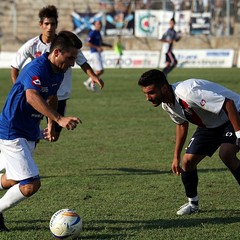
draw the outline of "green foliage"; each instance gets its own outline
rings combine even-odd
[[[112,239],[153,240],[160,239],[171,240],[184,239],[188,240],[199,239],[237,239],[239,227],[239,187],[230,173],[219,159],[217,153],[211,158],[207,158],[199,164],[199,191],[201,212],[183,218],[176,215],[176,211],[186,200],[180,177],[175,176],[170,172],[174,145],[175,133],[175,126],[161,107],[155,108],[145,101],[145,97],[137,83],[139,77],[146,69],[122,69],[114,70],[106,69],[103,78],[105,82],[104,90],[94,93],[87,91],[82,83],[87,77],[81,70],[74,70],[72,95],[68,103],[67,115],[78,116],[84,122],[73,131],[63,130],[60,139],[57,143],[50,143],[43,141],[38,144],[35,153],[35,159],[39,167],[42,178],[42,187],[34,196],[5,212],[6,224],[12,231],[8,233],[0,233],[0,240],[45,240],[52,239],[48,225],[52,214],[62,208],[73,208],[82,216],[84,229],[81,235],[81,239]],[[190,78],[203,78],[220,83],[240,93],[239,75],[240,69],[175,69],[169,76],[169,82],[175,82]],[[10,83],[9,70],[0,70],[0,103],[2,108],[11,85]],[[192,125],[190,131],[195,130]]]

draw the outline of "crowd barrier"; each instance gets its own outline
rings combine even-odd
[[[240,56],[239,52],[235,53],[233,49],[186,49],[176,49],[174,52],[177,59],[178,59],[178,63],[177,67],[186,68],[230,68],[234,66],[240,67]],[[164,67],[165,58],[164,54],[161,54],[161,51],[156,51],[126,50],[121,57],[121,68],[160,68]],[[105,51],[102,53],[104,61],[104,68],[116,68],[117,59],[120,57],[113,51]],[[15,52],[0,52],[0,68],[11,68],[11,62],[15,55]],[[83,53],[88,60],[89,64],[91,65],[90,55],[89,51],[83,51]],[[238,54],[237,62],[238,63],[234,64],[235,54]]]

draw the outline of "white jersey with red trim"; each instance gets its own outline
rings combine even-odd
[[[41,39],[41,35],[33,38],[29,40],[23,45],[21,47],[17,52],[15,57],[12,61],[11,66],[19,70],[23,67],[25,62],[30,58],[32,60],[40,56],[45,52],[49,52],[51,43],[47,44],[42,41]],[[64,79],[57,93],[58,99],[59,100],[64,100],[69,98],[70,96],[72,85],[72,68],[69,68],[64,75]],[[81,50],[79,50],[77,55],[76,64],[80,66],[84,64],[87,60],[83,54]]]
[[[233,100],[235,104],[238,111],[240,112],[240,95],[216,83],[211,82],[206,80],[198,79],[190,79],[185,81],[173,84],[172,88],[175,95],[175,105],[170,105],[162,102],[162,107],[170,116],[173,121],[178,124],[188,121],[201,127],[212,128],[218,127],[222,125],[228,121],[228,117],[222,107],[224,103],[226,98]]]

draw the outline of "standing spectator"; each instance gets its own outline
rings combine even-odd
[[[99,77],[103,74],[104,71],[103,62],[102,56],[103,46],[112,47],[112,45],[108,44],[103,42],[101,34],[102,24],[103,23],[99,20],[96,20],[94,23],[95,29],[89,32],[88,38],[87,40],[87,44],[90,48],[90,53],[91,55],[90,60],[92,61],[91,63],[96,75]],[[95,92],[96,90],[95,86],[91,77],[89,77],[84,83],[84,84],[88,90]]]
[[[50,48],[50,53],[46,53],[27,64],[20,73],[8,96],[0,117],[0,158],[4,163],[6,172],[0,174],[0,190],[4,190],[8,189],[4,195],[0,199],[0,231],[9,231],[5,225],[3,216],[3,212],[31,196],[38,191],[41,185],[38,167],[35,163],[33,158],[33,154],[35,147],[35,143],[38,138],[40,131],[39,125],[43,115],[49,118],[49,128],[46,137],[48,141],[54,141],[55,136],[54,125],[56,123],[62,127],[72,130],[80,123],[80,119],[76,117],[65,117],[56,111],[57,97],[57,91],[64,77],[64,73],[70,67],[74,66],[78,51],[82,46],[82,41],[74,34],[68,31],[64,31],[55,36]]]
[[[120,69],[122,65],[121,64],[123,52],[123,47],[121,39],[121,35],[118,35],[114,43],[114,49],[118,57],[116,63],[116,67],[118,66]]]
[[[165,32],[160,40],[162,43],[163,41],[162,50],[162,54],[164,54],[166,59],[166,64],[164,69],[163,70],[164,74],[166,75],[173,70],[173,69],[177,64],[178,63],[176,58],[173,52],[172,53],[174,41],[179,41],[180,39],[180,37],[174,28],[175,24],[175,22],[174,18],[172,18],[169,23],[170,25],[169,29]]]
[[[58,22],[58,14],[57,9],[54,5],[50,5],[43,8],[39,11],[39,25],[41,30],[41,34],[31,39],[24,44],[22,46],[17,52],[15,57],[12,62],[11,67],[11,79],[14,84],[21,69],[28,58],[32,59],[36,58],[40,56],[44,53],[49,51],[51,44],[51,42],[55,39]],[[58,114],[65,115],[67,101],[70,97],[71,90],[72,86],[72,70],[73,69],[69,68],[64,75],[64,79],[57,93],[58,97]],[[87,60],[81,51],[79,49],[76,62],[88,76],[92,79],[93,83],[96,83],[102,88],[104,84],[102,80],[98,78],[90,66],[87,62]],[[56,134],[54,141],[57,141],[61,133],[62,127],[56,124],[55,128]]]

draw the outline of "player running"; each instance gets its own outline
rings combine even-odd
[[[163,53],[166,59],[166,65],[163,70],[164,74],[166,75],[172,71],[177,64],[178,62],[173,52],[173,49],[174,41],[179,41],[180,39],[180,38],[174,28],[175,24],[175,20],[173,17],[170,21],[170,25],[169,29],[165,32],[160,40],[162,43],[163,41],[162,50],[162,55]]]
[[[50,53],[46,53],[27,64],[20,73],[8,96],[0,116],[0,157],[4,164],[6,171],[5,173],[0,173],[0,190],[7,190],[5,194],[0,198],[0,231],[9,231],[4,223],[3,212],[36,193],[40,189],[41,183],[38,168],[34,161],[33,156],[36,141],[40,132],[39,125],[43,115],[49,118],[48,133],[45,137],[50,141],[54,141],[55,135],[55,123],[64,128],[71,130],[75,129],[80,122],[80,119],[76,117],[65,117],[56,111],[57,97],[57,91],[64,78],[64,73],[70,67],[74,66],[77,56],[78,51],[82,46],[81,40],[74,34],[67,31],[62,31],[54,39],[50,48]]]
[[[102,27],[102,23],[100,20],[96,20],[94,23],[95,29],[89,32],[88,38],[87,40],[87,44],[90,48],[90,53],[91,55],[89,60],[91,61],[91,65],[94,70],[95,74],[99,77],[103,74],[104,71],[103,62],[102,56],[103,46],[112,47],[112,45],[110,44],[104,43],[102,39],[101,32]],[[84,83],[84,84],[88,90],[95,92],[96,90],[95,86],[91,77],[91,75]]]

